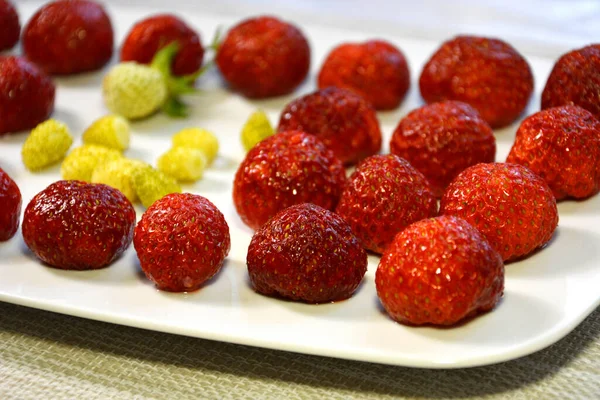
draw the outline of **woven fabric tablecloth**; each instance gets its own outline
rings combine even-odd
[[[124,327],[0,303],[0,399],[128,399],[132,398],[147,399],[281,399],[418,398],[459,398],[468,397],[526,399],[600,399],[600,310],[593,313],[572,333],[551,347],[524,358],[492,366],[458,370],[422,370],[325,358],[228,344]]]
[[[459,370],[421,370],[325,358],[235,345],[148,331],[71,317],[0,302],[0,399],[152,399],[242,399],[272,399],[426,398],[461,398],[466,397],[524,399],[600,399],[600,309],[594,312],[568,336],[549,348],[524,358],[497,365]],[[380,18],[382,24],[394,24],[417,35],[443,37],[460,31],[485,32],[513,40],[519,40],[528,51],[548,54],[548,50],[565,49],[600,40],[600,3],[592,1],[463,0],[457,3],[434,0],[406,3],[371,0],[366,7],[361,1],[308,0],[298,1],[255,0],[235,10],[250,14],[259,9],[268,9],[275,13],[315,13],[315,20],[328,22],[344,13],[352,26],[360,26],[351,19],[359,17]],[[235,0],[214,1],[215,11],[226,11]],[[128,3],[149,4],[151,0],[132,0]],[[396,11],[380,12],[384,3]],[[194,4],[194,0],[180,0],[179,3]]]

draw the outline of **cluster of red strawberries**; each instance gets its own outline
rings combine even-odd
[[[525,110],[533,91],[533,75],[527,62],[514,48],[501,40],[461,35],[442,44],[425,65],[419,79],[420,94],[428,104],[407,114],[398,124],[391,137],[389,154],[381,156],[382,134],[375,111],[398,108],[411,86],[407,60],[399,48],[382,40],[342,44],[331,51],[318,73],[318,90],[290,102],[281,113],[276,135],[266,138],[250,150],[234,175],[233,202],[242,221],[255,231],[247,253],[248,274],[256,292],[311,303],[336,301],[351,297],[367,271],[367,251],[382,255],[375,281],[379,298],[392,319],[408,324],[449,325],[494,307],[504,292],[504,262],[522,259],[549,243],[558,224],[557,199],[593,197],[600,189],[600,110],[597,100],[600,90],[600,46],[594,45],[563,55],[554,66],[542,95],[542,110],[523,120],[506,163],[494,163],[497,147],[492,129],[512,124]],[[206,197],[190,194],[169,194],[151,205],[137,224],[133,206],[121,192],[106,185],[59,180],[35,196],[25,208],[22,231],[25,243],[38,258],[50,266],[67,269],[94,269],[108,266],[133,243],[144,272],[161,290],[195,291],[220,270],[231,247],[228,225],[222,213]],[[42,7],[21,30],[16,10],[7,0],[0,0],[0,50],[12,48],[21,37],[25,57],[0,57],[0,134],[30,129],[53,113],[55,88],[48,75],[67,75],[100,69],[113,57],[113,26],[104,8],[92,0],[56,0]],[[291,94],[307,77],[311,59],[309,43],[300,28],[273,17],[257,17],[238,23],[216,46],[215,62],[230,88],[251,99]],[[149,63],[160,49],[175,41],[180,48],[171,66],[175,75],[188,76],[202,68],[205,49],[197,32],[174,15],[156,15],[136,23],[121,46],[120,60]],[[18,186],[0,168],[0,241],[9,240],[18,230],[22,201]],[[349,178],[343,166],[357,165]]]

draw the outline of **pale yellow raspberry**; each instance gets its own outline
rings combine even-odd
[[[114,149],[96,145],[84,145],[73,149],[62,162],[61,167],[61,174],[63,179],[68,180],[78,180],[91,182],[93,172],[97,166],[123,157],[120,152]]]
[[[84,144],[94,144],[116,149],[120,151],[124,151],[129,147],[130,139],[130,127],[128,121],[123,117],[116,115],[107,115],[96,120],[89,126],[83,134],[82,139]]]
[[[246,151],[248,151],[260,142],[275,133],[274,129],[264,111],[259,110],[250,115],[250,116],[244,125],[241,132],[241,141]]]
[[[123,158],[119,158],[115,160],[97,165],[92,174],[91,181],[93,183],[103,183],[119,190],[134,204],[138,199],[133,183],[133,173],[138,169],[148,167],[148,164],[139,160]]]
[[[35,127],[25,141],[22,148],[22,160],[26,168],[32,171],[38,171],[54,164],[64,158],[73,141],[71,134],[67,126],[63,123],[53,119],[50,119],[41,123]]]
[[[219,142],[215,135],[211,132],[204,129],[196,128],[188,128],[180,131],[172,137],[172,141],[173,147],[181,147],[192,148],[200,150],[205,154],[207,163],[209,165],[213,162],[217,155],[219,148]]]
[[[159,170],[173,177],[179,181],[192,182],[201,179],[206,165],[206,158],[203,152],[194,148],[180,147],[174,147],[166,152],[158,159],[157,166]]]
[[[151,206],[156,201],[168,194],[181,192],[181,188],[174,178],[159,171],[149,166],[135,169],[132,174],[132,181],[134,189],[141,202],[146,208]]]

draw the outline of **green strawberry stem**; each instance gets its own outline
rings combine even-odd
[[[221,44],[222,28],[220,25],[216,30],[210,45],[206,48],[212,50],[215,52],[217,52]]]
[[[156,53],[151,63],[150,67],[160,72],[164,79],[168,90],[168,95],[167,99],[162,107],[163,111],[168,115],[174,117],[186,117],[189,112],[189,107],[178,98],[182,95],[195,93],[198,91],[194,86],[195,80],[207,70],[202,68],[193,74],[181,77],[177,77],[173,75],[171,67],[174,58],[178,52],[180,47],[178,42],[173,42],[166,46]]]
[[[179,96],[184,95],[197,93],[198,91],[194,85],[196,80],[214,65],[214,59],[208,62],[194,73],[178,77],[174,76],[171,68],[173,60],[180,48],[179,42],[174,41],[156,53],[151,63],[150,67],[159,71],[164,79],[169,93],[167,99],[162,107],[163,111],[168,115],[174,117],[186,117],[189,113],[189,106],[180,100]],[[219,27],[216,31],[211,43],[207,48],[216,52],[220,44],[221,36],[221,28]]]

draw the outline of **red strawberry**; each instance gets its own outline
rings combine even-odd
[[[393,134],[390,144],[390,152],[406,159],[428,179],[436,196],[440,197],[450,182],[461,172],[468,167],[476,164],[494,162],[496,150],[495,139],[491,128],[479,115],[475,109],[465,103],[454,101],[445,101],[424,106],[411,112],[404,118],[400,122]]]
[[[333,210],[337,204],[346,180],[345,171],[341,161],[315,136],[300,131],[288,131],[271,136],[259,143],[250,150],[236,172],[233,190],[233,200],[238,213],[243,221],[253,229],[257,229],[278,212],[292,205],[304,203],[313,203],[329,210]]]
[[[299,98],[288,104],[281,113],[278,131],[300,130],[315,135],[320,139],[346,164],[352,164],[379,151],[381,147],[382,136],[376,114],[372,106],[359,96],[347,90],[334,87],[330,87]]]
[[[20,24],[18,15],[14,7],[10,1],[6,0],[0,0],[0,51],[8,50],[14,47],[19,40],[20,32]]]
[[[532,73],[528,63],[512,46],[498,39],[470,36],[458,36],[442,45],[429,60],[422,71],[419,82],[421,94],[427,103],[437,102],[445,100],[456,100],[465,102],[474,107],[493,128],[503,127],[515,121],[521,114],[527,105],[532,94],[534,82]]]
[[[504,282],[504,266],[501,257],[478,231],[463,219],[450,216],[441,217],[419,221],[398,234],[383,256],[376,272],[376,284],[378,297],[389,315],[398,322],[414,325],[432,324],[437,325],[452,325],[475,314],[491,310],[498,302],[503,294]]]
[[[15,181],[0,167],[0,210],[2,210],[0,213],[0,241],[6,241],[12,238],[18,230],[22,203],[21,193]]]
[[[310,65],[310,50],[308,42],[303,33],[293,25],[273,17],[263,16],[244,20],[230,30],[218,48],[216,61],[223,77],[233,89],[250,98],[264,98],[282,95],[292,92],[307,76]]]
[[[177,292],[187,292],[197,290],[220,270],[230,249],[230,236],[228,226],[223,215],[212,202],[202,196],[186,193],[174,193],[165,196],[154,203],[148,208],[135,228],[134,245],[142,269],[148,278],[161,290]]]
[[[353,90],[379,110],[387,110],[397,108],[405,96],[410,86],[410,74],[406,60],[402,52],[396,47],[390,43],[382,40],[373,40],[362,43],[344,43],[333,49],[326,59],[320,71],[318,78],[318,88],[325,88],[331,86]]]
[[[34,14],[25,27],[22,38],[24,52],[28,59],[34,62],[49,74],[66,75],[96,70],[104,66],[111,58],[113,51],[113,31],[110,19],[101,5],[91,0],[56,0],[45,5]]]
[[[51,80],[33,64],[22,58],[13,56],[5,57],[0,56],[0,136],[7,133],[15,132],[32,129],[40,123],[47,119],[54,110],[55,92],[55,86]]]
[[[25,243],[38,258],[51,266],[62,269],[77,270],[99,269],[107,266],[120,256],[128,247],[132,240],[135,223],[135,210],[127,198],[118,190],[103,184],[90,184],[79,181],[57,181],[36,195],[30,202],[25,211],[22,232]]]
[[[360,284],[367,270],[367,255],[345,221],[335,214],[318,206],[311,204],[300,204],[285,209],[278,213],[255,233],[248,249],[247,264],[251,283],[257,292],[270,296],[276,296],[309,303],[321,303],[342,300],[350,297]]]
[[[391,154],[372,156],[360,163],[345,187],[335,212],[347,221],[365,248],[377,253],[382,253],[389,245],[396,234],[414,222],[437,215],[437,202],[425,177],[402,158]]]
[[[126,37],[121,50],[121,61],[133,61],[144,64],[150,64],[158,50],[175,41],[180,45],[179,50],[173,62],[172,71],[177,76],[192,74],[199,70],[203,62],[204,50],[199,35],[179,17],[169,14],[159,14],[145,19],[135,24]]]
[[[600,103],[598,99],[600,92],[600,43],[569,52],[560,57],[554,66],[549,76],[542,94],[541,105],[543,109],[565,105],[577,105],[591,112],[596,118],[600,119]]]
[[[525,119],[517,131],[515,142],[507,158],[507,162],[524,165],[544,179],[548,184],[557,200],[563,199],[567,197],[584,198],[594,195],[600,191],[600,123],[593,114],[577,106],[562,106],[541,111]]]
[[[551,239],[558,222],[556,201],[550,189],[544,180],[523,166],[515,164],[491,163],[489,164],[478,164],[463,171],[449,186],[441,199],[440,214],[457,216],[465,219],[480,231],[501,255],[504,261],[511,261],[525,256],[544,245]]]

